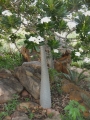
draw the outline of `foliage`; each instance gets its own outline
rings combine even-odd
[[[86,94],[82,93],[81,96],[83,99],[86,105],[90,108],[89,105],[90,107],[90,100],[88,96]]]
[[[29,98],[25,98],[26,103],[27,102],[31,100]]]
[[[64,76],[64,77],[72,82],[76,83],[77,85],[82,79],[83,81],[86,77],[83,73],[87,70],[84,70],[80,73],[77,72],[73,70],[69,70],[68,68],[68,74],[64,73],[61,74]]]
[[[83,114],[82,113],[86,111],[84,110],[86,110],[84,106],[80,105],[77,101],[71,100],[68,105],[64,108],[65,112],[65,115],[60,117],[62,117],[62,120],[84,120]]]
[[[2,56],[0,56],[0,68],[13,69],[15,69],[13,68],[22,64],[22,58],[18,52],[14,53],[9,53],[6,52],[2,53]]]
[[[75,18],[76,23],[77,21],[76,29],[76,33],[79,34],[79,40],[81,41],[81,45],[82,45],[85,53],[89,52],[88,53],[90,52],[89,46],[90,36],[89,32],[90,28],[90,16],[87,15],[86,17],[85,15],[80,13],[78,16],[78,18]]]
[[[90,61],[89,63],[85,63],[85,61],[82,65],[82,68],[90,69]]]
[[[51,92],[56,94],[57,93],[59,96],[62,92],[61,88],[62,84],[60,79],[59,81],[55,81],[54,83],[55,84],[51,86]],[[55,92],[55,91],[56,91],[57,92]]]
[[[60,46],[60,42],[54,39],[48,40],[48,43],[46,43],[50,46],[51,50],[56,49]]]
[[[88,46],[90,36],[88,33],[90,29],[90,20],[89,22],[90,16],[86,16],[82,13],[77,10],[81,8],[82,8],[83,5],[86,5],[87,9],[89,9],[89,4],[88,0],[66,0],[38,0],[37,2],[30,0],[23,1],[21,0],[17,1],[11,0],[1,0],[0,3],[0,18],[1,22],[0,23],[0,27],[1,35],[11,34],[13,33],[12,29],[14,29],[16,30],[15,34],[21,27],[27,32],[29,32],[29,34],[33,33],[44,37],[48,35],[49,37],[49,41],[50,39],[51,41],[50,36],[53,36],[54,39],[54,33],[56,30],[59,34],[60,33],[63,31],[71,32],[69,31],[72,31],[68,28],[67,23],[64,19],[66,19],[68,14],[73,14],[73,15],[72,19],[78,23],[76,27],[76,31],[78,34],[79,35],[78,38],[80,41],[80,45],[81,43],[84,48],[85,53],[84,53],[85,55],[87,51],[89,54],[89,44]],[[26,46],[31,49],[32,48],[36,50],[38,47],[35,43],[33,44],[32,42],[28,42],[28,40],[26,40],[27,45]],[[49,23],[45,23],[41,24],[40,21],[43,17],[47,17],[46,16],[51,18],[51,20]],[[11,13],[11,15],[3,15],[2,12],[6,10],[9,10]],[[52,53],[56,58],[56,56],[52,51]],[[78,16],[80,17],[75,17]],[[24,22],[26,21],[27,23]],[[53,47],[53,42],[52,44]],[[79,56],[78,59],[80,58]],[[51,40],[53,41],[53,39]]]
[[[55,69],[49,68],[49,75],[52,82],[56,81],[55,80],[55,78],[58,78],[56,77],[60,76],[60,72],[59,74]],[[56,79],[56,80],[57,80],[58,79]]]
[[[61,75],[61,74],[56,71],[55,69],[49,68],[49,74],[50,78],[51,88],[52,93],[56,91],[57,91],[58,94],[61,94],[62,93],[61,88],[61,84],[62,86],[61,81],[61,77],[60,79]]]
[[[30,41],[28,40],[31,36],[35,37],[37,35],[35,34],[34,34],[30,33],[32,34],[27,35],[29,34],[25,34],[25,38],[26,38],[24,41],[26,48],[30,49],[31,52],[36,51],[38,52],[39,50],[39,45],[38,44],[33,42],[34,41]]]
[[[25,107],[28,113],[28,116],[30,120],[32,120],[34,117],[34,113],[31,112],[31,110]]]
[[[15,111],[18,104],[19,104],[18,97],[20,97],[16,94],[14,94],[13,97],[13,99],[7,102],[9,103],[5,104],[4,109],[4,111],[0,113],[0,120],[1,120],[6,116],[10,115]]]
[[[71,59],[75,62],[76,62],[81,60],[81,57],[80,56],[76,56],[75,53],[76,52],[78,51],[74,49],[75,50],[71,52]]]
[[[55,50],[53,49],[57,49],[57,51],[60,45],[60,42],[54,38],[55,39],[49,39],[47,42],[48,46],[51,48],[51,52],[53,59],[56,59],[61,57],[61,53],[58,51],[57,53],[53,51]]]
[[[84,68],[83,65],[84,64],[82,60],[80,60],[76,62],[73,61],[71,62],[71,66],[74,66],[80,68]]]

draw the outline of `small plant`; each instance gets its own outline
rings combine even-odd
[[[90,67],[90,62],[86,63],[84,62],[82,65],[82,67],[88,69],[89,71]]]
[[[84,106],[80,105],[77,101],[71,100],[68,105],[64,108],[65,111],[65,115],[60,116],[62,117],[62,120],[85,120],[83,116],[83,112],[85,112],[85,110],[86,110]]]
[[[55,115],[52,113],[51,113],[47,115],[49,116],[47,117],[51,118]]]
[[[30,101],[30,98],[25,98],[26,103],[27,102]]]
[[[50,68],[49,71],[50,80],[51,86],[51,90],[52,92],[57,91],[58,94],[61,94],[62,90],[61,92],[61,78],[60,80],[61,73],[59,73],[54,69]]]
[[[13,97],[13,99],[7,102],[9,103],[5,104],[4,109],[4,111],[0,113],[0,120],[1,120],[6,116],[10,115],[11,114],[15,111],[17,106],[19,103],[18,99],[18,95],[14,94]]]
[[[25,107],[26,111],[27,109],[28,114],[28,118],[31,120],[34,118],[34,114],[30,111],[31,110]]]
[[[81,97],[82,97],[86,105],[90,108],[90,100],[88,96],[89,95],[87,95],[83,93],[81,93]]]
[[[60,77],[60,73],[58,73],[55,69],[49,68],[49,76],[52,84],[56,79],[57,81],[58,77],[59,75]]]
[[[30,120],[32,120],[34,118],[34,114],[31,112],[29,112],[28,116]]]
[[[65,78],[77,84],[82,80],[86,78],[86,77],[83,73],[87,70],[84,70],[80,73],[75,72],[77,71],[69,70],[68,68],[68,74],[64,73],[62,73]]]
[[[74,67],[82,68],[83,67],[84,69],[83,65],[83,61],[81,60],[80,60],[76,62],[72,61],[71,64],[71,66],[76,66]]]

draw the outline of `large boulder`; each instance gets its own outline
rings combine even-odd
[[[0,72],[0,103],[4,103],[7,102],[7,101],[12,99],[13,95],[13,94],[20,93],[23,89],[23,87],[17,79],[15,78],[14,77],[10,71],[5,69],[1,69]]]
[[[15,75],[21,83],[25,88],[35,99],[39,99],[40,93],[40,88],[41,74],[40,75],[41,71],[41,65],[39,61],[30,61],[32,62],[27,62],[23,63],[23,65],[19,67],[15,68]]]

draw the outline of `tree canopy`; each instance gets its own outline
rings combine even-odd
[[[13,34],[17,34],[17,31],[23,26],[25,31],[30,33],[32,36],[32,33],[43,36],[48,35],[50,40],[51,39],[53,35],[54,38],[54,32],[62,33],[60,32],[63,31],[69,33],[75,30],[78,35],[77,39],[79,40],[81,45],[86,49],[88,48],[87,52],[88,51],[90,50],[89,45],[90,33],[89,35],[90,29],[90,13],[88,14],[87,12],[90,8],[90,1],[88,0],[48,0],[8,0],[0,0],[0,38],[4,38],[6,34],[7,36],[7,38],[6,39],[10,37]],[[67,20],[74,21],[77,23],[76,27],[72,29],[71,30],[67,24]],[[41,19],[45,17],[50,17],[50,21],[51,20],[49,23],[45,23],[41,24]],[[16,29],[14,33],[12,29]],[[13,36],[14,39],[15,38],[17,36]],[[12,41],[10,42],[14,42],[13,38]],[[87,15],[85,14],[86,12],[87,14]],[[71,17],[69,16],[72,15]],[[65,20],[66,18],[66,22]]]

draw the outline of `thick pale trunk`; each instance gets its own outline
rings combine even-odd
[[[46,58],[45,47],[46,46],[41,46],[41,83],[40,96],[40,105],[44,108],[51,108],[51,96],[50,87],[49,76],[47,64]]]

